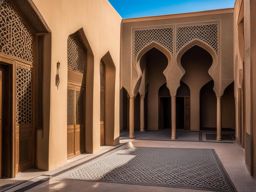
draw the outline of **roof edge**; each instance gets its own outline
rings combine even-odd
[[[173,19],[189,17],[193,17],[207,15],[225,14],[229,14],[234,12],[234,8],[227,8],[225,9],[218,9],[214,10],[202,11],[186,13],[172,14],[156,16],[150,16],[134,18],[123,19],[122,22],[123,23],[130,23],[134,22],[151,21],[160,20],[169,19]]]

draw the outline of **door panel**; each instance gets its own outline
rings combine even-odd
[[[68,115],[67,120],[68,118],[67,133],[67,148],[68,158],[71,158],[80,154],[85,151],[84,150],[85,137],[84,124],[85,120],[84,119],[84,89],[80,87],[72,87],[68,89],[68,102],[67,100],[68,106]],[[76,90],[80,88],[80,91]]]

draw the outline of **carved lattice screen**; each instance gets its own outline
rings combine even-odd
[[[177,37],[176,50],[177,52],[187,43],[195,39],[197,39],[201,40],[205,42],[214,49],[215,49],[216,52],[218,52],[218,25],[216,24],[203,24],[205,25],[200,25],[182,26],[177,28]]]
[[[12,4],[10,0],[4,0],[1,5],[0,8],[0,52],[1,52],[7,55],[14,56],[27,61],[32,62],[33,60],[33,36],[28,27],[26,26],[24,21],[20,14],[15,8]]]
[[[86,53],[85,49],[84,49],[82,44],[76,36],[72,35],[73,36],[69,36],[68,41],[68,69],[72,71],[76,71],[79,72],[84,73],[86,60]]]
[[[32,124],[32,108],[33,104],[32,89],[32,73],[31,69],[27,68],[23,68],[18,66],[16,72],[16,117],[16,121],[19,125],[23,124],[28,125],[28,124]]]
[[[173,28],[156,28],[154,29],[150,29],[136,30],[134,36],[134,40],[133,44],[134,48],[134,54],[137,55],[144,47],[152,42],[156,42],[162,45],[166,48],[172,53],[173,53]]]

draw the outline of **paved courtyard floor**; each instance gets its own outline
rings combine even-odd
[[[83,191],[102,192],[132,192],[130,191],[139,192],[163,192],[172,191],[176,192],[209,191],[225,191],[252,192],[256,191],[256,180],[251,178],[245,166],[244,159],[244,151],[240,146],[234,143],[218,143],[198,142],[166,141],[140,140],[122,140],[122,142],[129,142],[128,147],[121,147],[96,159],[94,159],[75,168],[58,175],[41,184],[27,191],[42,192],[52,191],[77,192]]]

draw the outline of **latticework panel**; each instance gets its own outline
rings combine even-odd
[[[177,28],[177,39],[176,48],[177,52],[186,44],[191,41],[195,39],[197,39],[201,40],[205,42],[214,49],[215,49],[216,52],[218,52],[218,25],[216,24],[206,24],[202,25],[184,26]]]
[[[136,55],[147,45],[153,42],[156,42],[160,44],[166,48],[172,53],[173,53],[173,28],[159,28],[157,29],[150,29],[136,30],[134,35],[134,40],[133,44],[134,48],[134,54]]]
[[[32,120],[33,100],[32,94],[33,96],[32,89],[32,70],[27,68],[17,67],[16,72],[16,121],[19,125],[26,124],[32,124]]]
[[[83,73],[85,72],[86,56],[86,52],[82,45],[82,44],[79,40],[79,39],[74,36],[69,36],[68,41],[68,69],[72,71],[77,71]]]
[[[4,0],[1,5],[0,8],[0,52],[1,52],[8,55],[17,57],[24,60],[31,62],[33,61],[33,36],[27,26],[25,26],[23,18],[21,16],[16,10],[12,4],[10,0]]]

